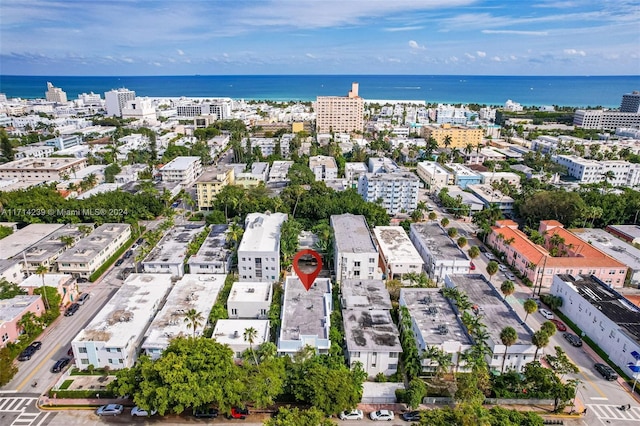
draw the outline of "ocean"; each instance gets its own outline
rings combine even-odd
[[[92,92],[101,94],[112,89],[125,87],[136,92],[137,96],[160,97],[230,97],[235,99],[280,101],[291,100],[312,101],[318,96],[345,96],[354,81],[359,83],[360,96],[369,100],[418,100],[433,103],[474,103],[492,105],[501,105],[509,99],[527,106],[557,105],[561,106],[618,108],[624,93],[640,90],[640,76],[455,76],[433,75],[273,75],[251,76],[124,76],[120,77],[38,76],[18,76],[0,75],[0,93],[4,93],[9,98],[44,98],[47,81],[66,91],[68,99],[76,99],[78,94]]]

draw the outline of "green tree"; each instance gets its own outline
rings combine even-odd
[[[515,292],[515,284],[511,281],[509,280],[505,280],[502,284],[500,288],[504,296],[505,301],[507,297]]]
[[[553,322],[549,321],[545,321],[541,326],[540,330],[542,330],[542,331],[550,336],[552,336],[556,333],[557,329],[556,325]]]
[[[35,273],[41,277],[42,281],[42,287],[44,290],[45,286],[45,274],[49,271],[47,267],[43,265],[39,265],[36,269]],[[51,308],[51,306],[49,303],[48,296],[46,291],[42,291],[44,292],[42,293],[45,303],[45,307],[47,310]]]
[[[478,247],[476,246],[471,246],[467,252],[470,258],[472,259],[476,259],[480,255],[480,251]]]
[[[21,287],[14,283],[9,282],[4,278],[0,278],[0,300],[6,299],[10,299],[14,297],[19,295],[23,295],[28,294]]]
[[[0,157],[2,157],[5,162],[14,161],[14,149],[12,145],[4,128],[0,129]]]
[[[254,361],[257,366],[258,362],[254,349],[253,351],[253,344],[258,335],[257,331],[254,327],[250,327],[245,329],[243,333],[243,340],[249,343],[249,349],[253,356]]]
[[[445,218],[442,218],[441,222],[440,222],[442,226],[446,228],[449,224],[450,222],[448,218],[444,217]]]
[[[497,262],[492,260],[487,265],[486,270],[490,277],[490,282],[492,278],[498,271],[499,267],[499,266]]]
[[[202,313],[197,311],[197,310],[192,308],[185,312],[184,317],[185,315],[184,322],[189,324],[193,331],[193,337],[196,338],[196,332],[197,328],[201,326],[204,319]]]
[[[536,346],[536,350],[534,354],[534,360],[536,360],[538,352],[540,349],[545,347],[549,344],[550,340],[550,335],[546,333],[542,330],[537,330],[539,331],[534,332],[532,336],[532,345]]]
[[[447,233],[449,237],[454,238],[458,235],[458,231],[457,228],[453,227],[447,230]]]
[[[457,244],[460,248],[464,248],[467,244],[468,242],[466,237],[462,236],[457,239]]]
[[[434,212],[430,212],[428,215],[428,219],[432,221],[435,221],[437,218],[437,214]]]
[[[538,309],[538,305],[535,300],[531,299],[527,299],[524,303],[523,306],[526,313],[525,319],[525,323],[527,319],[529,314],[535,313]]]
[[[505,351],[501,368],[501,372],[504,372],[504,367],[507,356],[508,348],[517,342],[518,337],[517,333],[515,329],[511,327],[506,327],[501,330],[500,337],[501,341],[505,346]]]
[[[427,388],[425,384],[422,380],[418,378],[413,378],[409,383],[405,396],[407,405],[412,409],[414,409],[421,405],[425,396],[427,395]]]
[[[573,363],[571,361],[564,350],[559,346],[555,346],[555,355],[550,354],[546,355],[546,359],[548,363],[555,372],[556,374],[560,375],[560,381],[567,374],[575,374],[580,372],[579,368]]]
[[[18,371],[17,366],[13,362],[13,357],[9,348],[5,346],[6,347],[0,348],[0,386],[3,386],[10,382]]]
[[[264,426],[334,426],[336,423],[326,418],[325,414],[314,406],[306,410],[302,410],[296,407],[291,408],[281,407],[275,416],[265,421]]]

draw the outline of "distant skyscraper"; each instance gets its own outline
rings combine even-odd
[[[364,100],[358,96],[358,83],[353,82],[351,90],[347,97],[333,96],[325,96],[317,97],[316,108],[316,128],[319,133],[338,132],[343,132],[362,131],[364,124]]]
[[[59,88],[54,87],[52,83],[47,82],[47,90],[45,94],[46,100],[50,102],[61,103],[67,103],[67,97],[66,92]]]
[[[136,96],[135,92],[122,87],[121,89],[112,90],[108,92],[105,92],[105,100],[106,106],[107,116],[115,116],[122,117],[122,111],[125,107],[128,101],[135,100]]]
[[[620,112],[640,113],[640,91],[633,91],[632,93],[624,94],[622,100],[620,108]]]

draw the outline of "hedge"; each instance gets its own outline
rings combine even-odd
[[[114,393],[105,389],[67,390],[58,390],[50,389],[47,395],[51,398],[65,398],[72,399],[77,398],[81,399],[92,398],[96,398],[96,394],[101,398],[115,398]]]
[[[132,237],[113,255],[101,266],[89,276],[89,282],[93,282],[101,276],[122,254],[130,248],[137,238],[137,237],[132,235]]]

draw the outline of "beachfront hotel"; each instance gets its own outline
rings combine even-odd
[[[315,107],[316,113],[316,129],[318,133],[342,132],[347,133],[355,131],[362,131],[364,126],[364,101],[358,94],[359,84],[354,82],[350,91],[346,97],[334,96],[318,96]]]

